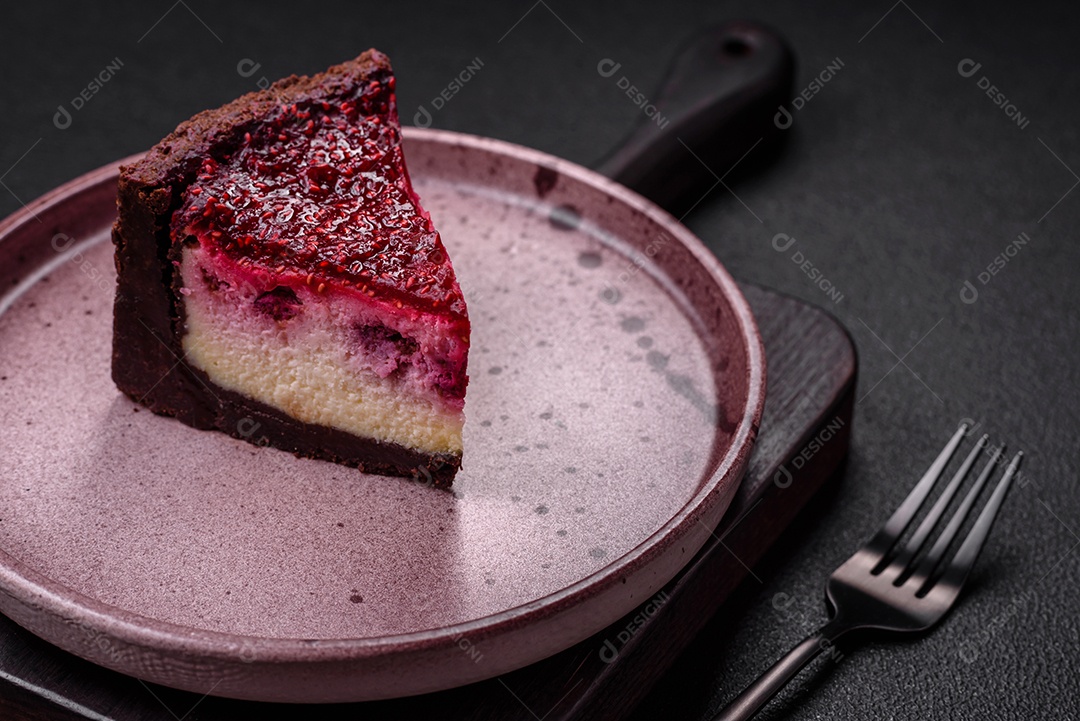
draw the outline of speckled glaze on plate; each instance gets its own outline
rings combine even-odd
[[[441,131],[406,129],[406,151],[413,181],[452,255],[474,321],[463,464],[451,493],[248,444],[152,415],[118,393],[109,376],[114,271],[108,231],[114,217],[116,164],[66,184],[0,224],[0,611],[43,638],[84,658],[139,678],[200,693],[258,700],[312,702],[372,700],[440,690],[491,677],[539,660],[598,632],[656,592],[699,548],[724,512],[745,468],[764,400],[764,355],[750,310],[729,275],[689,231],[649,202],[590,171],[542,153],[497,141]]]

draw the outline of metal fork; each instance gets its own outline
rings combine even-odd
[[[719,713],[712,721],[735,721],[750,718],[810,661],[848,633],[862,629],[908,633],[926,631],[936,624],[954,604],[983,546],[1022,459],[1022,451],[1014,456],[983,510],[954,555],[942,562],[986,483],[1003,455],[1004,446],[995,448],[976,481],[928,552],[919,559],[919,554],[949,504],[989,442],[984,434],[963,462],[918,527],[904,544],[898,543],[929,495],[969,429],[963,423],[906,499],[874,537],[831,574],[825,587],[831,619],[818,631],[801,642]]]

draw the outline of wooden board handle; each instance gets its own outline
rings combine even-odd
[[[775,121],[779,107],[790,100],[794,75],[794,57],[787,43],[779,34],[762,24],[746,21],[730,21],[708,28],[690,39],[674,59],[658,92],[653,96],[658,113],[648,117],[606,157],[596,169],[675,213],[693,203],[753,147],[755,156],[777,145],[784,131]],[[609,73],[617,83],[622,77],[618,63],[604,60],[597,69],[602,74]]]

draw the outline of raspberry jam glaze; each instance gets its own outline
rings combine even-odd
[[[174,241],[194,235],[204,248],[224,254],[238,264],[267,271],[289,284],[301,277],[311,287],[347,288],[368,296],[466,320],[466,306],[442,242],[411,187],[402,150],[391,79],[371,82],[359,93],[349,99],[284,105],[243,135],[243,142],[231,153],[205,159],[172,219]]]

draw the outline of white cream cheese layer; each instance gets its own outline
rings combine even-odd
[[[257,308],[255,300],[268,289],[251,287],[233,278],[224,278],[202,246],[184,246],[180,268],[187,325],[182,344],[186,361],[206,373],[214,383],[281,411],[302,422],[343,430],[358,436],[396,444],[427,453],[461,453],[462,411],[445,406],[433,392],[401,377],[379,377],[355,341],[355,327],[365,322],[362,306],[302,288],[297,290],[298,304],[290,310],[294,316],[277,320]],[[427,327],[410,328],[422,339],[438,330]]]

